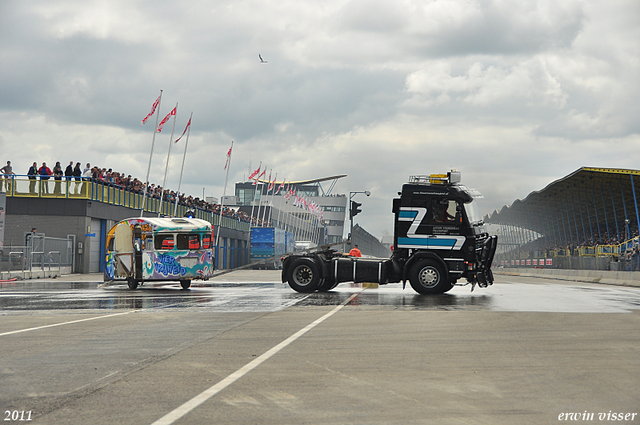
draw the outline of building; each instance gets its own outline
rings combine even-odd
[[[269,192],[269,181],[258,180],[256,185],[252,182],[240,182],[235,184],[235,197],[238,205],[229,205],[250,215],[260,217],[260,222],[255,225],[270,225],[288,230],[294,233],[297,241],[309,240],[318,245],[342,242],[348,201],[346,195],[332,193],[337,181],[347,175],[339,175],[322,178],[292,182],[276,182]],[[308,204],[316,204],[322,213],[322,218],[317,214],[302,206],[296,205],[296,196],[304,198]],[[296,195],[290,196],[285,196],[294,190]]]
[[[84,273],[103,272],[106,234],[112,226],[122,219],[140,216],[144,204],[144,216],[172,216],[175,206],[167,202],[161,204],[157,198],[144,199],[142,194],[96,181],[46,180],[30,180],[28,176],[14,175],[0,193],[0,271],[21,270],[34,264],[41,269],[62,265],[68,267],[69,272]],[[207,220],[215,226],[215,235],[219,243],[217,261],[217,269],[229,269],[247,264],[249,260],[250,236],[250,227],[248,222],[209,210],[179,204],[176,216],[182,216],[188,211],[193,212],[195,217]]]

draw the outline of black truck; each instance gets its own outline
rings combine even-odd
[[[399,198],[393,199],[394,226],[394,249],[390,259],[350,257],[331,248],[303,254],[294,254],[283,257],[282,282],[288,282],[291,288],[299,292],[328,291],[343,282],[367,282],[383,284],[409,281],[414,290],[421,294],[439,294],[449,291],[462,278],[474,289],[476,285],[486,287],[494,283],[491,267],[497,244],[497,236],[488,234],[473,202],[475,198],[482,197],[479,193],[460,184],[461,177],[459,171],[452,171],[445,174],[434,174],[427,176],[412,176],[399,193]]]

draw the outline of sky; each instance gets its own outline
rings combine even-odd
[[[281,180],[302,180],[344,174],[332,193],[371,191],[371,196],[356,194],[353,199],[363,203],[355,222],[377,237],[393,233],[392,199],[410,176],[460,170],[463,183],[483,193],[479,212],[487,215],[584,166],[640,169],[640,3],[636,0],[345,0],[271,1],[245,0],[180,2],[159,0],[1,0],[0,5],[0,165],[11,159],[16,174],[25,174],[31,162],[88,162],[145,180],[151,149],[154,122],[140,124],[162,89],[161,116],[178,104],[174,140],[194,113],[180,192],[200,196],[223,196],[226,153],[234,140],[227,193],[261,163]],[[149,181],[162,184],[172,128],[171,120],[156,137]],[[165,188],[177,190],[185,139],[172,146]]]

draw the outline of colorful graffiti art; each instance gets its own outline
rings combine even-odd
[[[163,276],[184,276],[187,272],[186,268],[179,263],[176,258],[168,254],[158,254],[154,263],[155,272],[160,274]]]

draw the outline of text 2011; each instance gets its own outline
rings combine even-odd
[[[5,414],[4,421],[31,421],[32,419],[32,412],[30,411],[20,411],[16,410],[10,411],[11,410],[7,410],[3,413]]]

